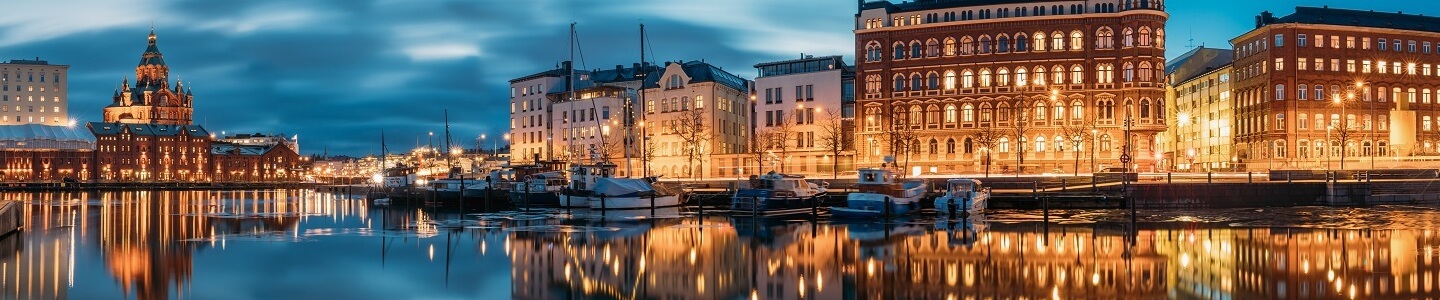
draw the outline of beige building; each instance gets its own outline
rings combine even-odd
[[[13,60],[6,62],[0,62],[0,125],[38,124],[55,125],[68,125],[70,118],[68,114],[68,65],[54,65],[38,58],[32,60]]]
[[[547,142],[553,138],[549,130],[549,101],[547,94],[566,91],[572,70],[569,62],[564,62],[554,69],[511,80],[510,111],[510,132],[511,156],[516,164],[532,163],[538,160],[549,160],[554,158],[554,153]]]
[[[1230,170],[1234,159],[1234,138],[1232,130],[1234,104],[1232,100],[1230,87],[1233,55],[1231,50],[1200,47],[1190,51],[1171,61],[1166,68],[1169,82],[1166,102],[1176,104],[1165,107],[1167,116],[1176,122],[1160,138],[1159,143],[1163,150],[1166,161],[1164,168],[1173,171],[1205,171]]]
[[[644,104],[641,130],[644,136],[641,148],[646,157],[646,174],[675,178],[735,177],[746,173],[744,167],[746,159],[752,159],[749,136],[750,122],[749,94],[751,82],[703,61],[670,62],[652,78],[647,78],[642,91]],[[700,119],[700,126],[688,125],[681,121]]]
[[[764,165],[755,169],[759,172],[776,171],[797,174],[832,175],[838,163],[839,170],[854,170],[854,152],[849,141],[853,138],[854,70],[839,56],[812,57],[808,56],[800,59],[761,63],[754,66],[760,71],[755,81],[755,134],[758,150],[764,153],[763,159],[749,162],[749,166],[762,161]],[[836,142],[832,134],[840,136],[838,156],[830,144]]]

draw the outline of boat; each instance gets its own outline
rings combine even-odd
[[[515,183],[509,192],[509,197],[514,203],[529,205],[552,206],[559,205],[559,194],[562,189],[566,187],[566,181],[563,173],[554,171],[530,175],[522,180]]]
[[[422,188],[431,193],[438,199],[460,199],[460,197],[471,198],[478,198],[483,197],[488,185],[484,180],[476,179],[464,179],[451,177],[428,181],[425,187]]]
[[[609,178],[613,177],[616,171],[616,165],[605,162],[585,165],[580,164],[572,165],[569,172],[570,179],[568,185],[560,191],[558,198],[558,206],[568,208],[586,208],[590,207],[589,200],[593,193],[593,188],[600,178]]]
[[[403,163],[399,163],[395,166],[390,168],[386,168],[383,173],[383,186],[390,189],[401,188],[406,188],[414,186],[418,180],[415,167],[406,165]]]
[[[881,168],[865,168],[858,171],[857,192],[848,194],[845,207],[834,207],[830,209],[832,216],[842,218],[868,218],[898,216],[908,214],[920,208],[920,201],[926,194],[928,185],[923,179],[912,179],[898,182],[897,175],[888,168]]]
[[[775,216],[801,214],[808,214],[815,210],[826,193],[825,185],[808,182],[803,176],[777,173],[772,171],[766,174],[752,177],[749,181],[749,187],[736,190],[732,197],[730,208],[735,215],[746,216]]]
[[[618,178],[602,177],[596,179],[592,190],[587,200],[590,209],[612,210],[658,208],[678,206],[683,203],[683,194],[671,188],[655,184],[652,178]]]
[[[945,194],[934,199],[934,208],[938,215],[957,217],[965,217],[983,214],[986,208],[990,194],[989,189],[982,187],[980,180],[968,179],[951,179],[947,181],[947,188]]]

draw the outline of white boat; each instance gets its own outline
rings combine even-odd
[[[989,189],[981,186],[981,181],[974,179],[949,179],[947,183],[946,193],[934,200],[935,211],[940,215],[965,217],[983,214],[986,208],[990,194]]]
[[[484,180],[474,179],[445,178],[429,181],[422,189],[435,194],[442,199],[458,199],[462,196],[471,198],[482,197],[488,185]]]
[[[732,212],[737,215],[768,216],[799,214],[809,214],[827,192],[825,186],[807,181],[803,176],[776,173],[772,171],[766,174],[754,177],[749,180],[749,188],[738,189],[732,196],[731,207]]]
[[[866,168],[859,170],[858,191],[847,196],[846,207],[835,207],[830,209],[832,216],[846,218],[866,218],[904,215],[920,209],[920,201],[925,195],[929,185],[923,179],[912,179],[898,182],[897,175],[888,168]]]
[[[513,202],[531,205],[552,206],[557,205],[559,192],[566,187],[564,175],[560,172],[545,172],[531,175],[524,179],[516,183],[510,191],[510,198]]]
[[[585,207],[590,207],[589,201],[593,194],[593,189],[600,178],[612,178],[616,171],[616,165],[603,162],[598,164],[588,165],[575,164],[570,167],[569,172],[570,179],[568,185],[559,192],[558,203],[560,207],[578,208]]]
[[[671,207],[681,205],[683,201],[682,195],[667,188],[657,186],[648,179],[626,178],[597,178],[587,201],[591,209],[609,210],[614,209],[637,209]]]
[[[405,188],[414,186],[418,182],[418,178],[415,172],[415,168],[401,164],[394,167],[385,169],[383,173],[383,185],[387,188]]]

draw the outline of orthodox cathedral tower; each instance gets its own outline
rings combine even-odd
[[[148,38],[148,45],[136,69],[135,85],[132,87],[128,79],[123,80],[121,87],[114,92],[112,104],[104,108],[104,122],[110,123],[181,125],[193,125],[193,92],[178,81],[172,86],[169,80],[169,69],[163,60],[163,56],[158,49],[156,36],[152,28]]]

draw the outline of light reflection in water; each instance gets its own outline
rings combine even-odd
[[[484,296],[530,299],[579,298],[919,299],[1104,299],[1424,298],[1437,296],[1440,273],[1440,240],[1429,229],[1440,215],[1431,210],[1389,214],[1403,223],[1424,226],[1363,229],[1326,229],[1297,219],[1293,226],[1229,227],[1225,224],[1157,223],[1135,231],[1116,221],[1063,226],[1004,220],[951,223],[916,218],[895,223],[788,220],[757,221],[713,216],[703,218],[594,218],[497,222],[496,228],[440,228],[436,221],[456,219],[454,212],[431,208],[369,207],[366,202],[307,191],[0,193],[0,200],[21,200],[31,229],[0,241],[0,298],[48,299],[106,295],[143,299],[217,297],[206,285],[221,274],[266,277],[264,266],[219,270],[216,261],[247,261],[239,246],[271,242],[303,261],[345,254],[336,251],[364,253],[335,261],[345,267],[309,270],[333,283],[366,276],[421,283],[407,294],[422,298],[475,298],[476,290],[459,288],[451,274],[472,280],[510,280],[510,290]],[[373,247],[326,247],[360,238]],[[351,286],[299,286],[321,292]],[[504,247],[502,253],[486,253],[491,243]],[[532,230],[562,224],[568,230]],[[374,266],[361,273],[342,269]],[[495,256],[508,266],[484,260]]]

